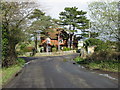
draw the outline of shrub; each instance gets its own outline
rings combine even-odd
[[[108,44],[107,46],[107,44],[103,42],[104,43],[102,43],[98,45],[97,46],[95,49],[95,51],[102,51],[109,50],[110,49]]]
[[[74,59],[77,63],[78,62],[85,60],[84,59],[79,57],[79,56]]]
[[[18,58],[17,61],[19,65],[24,65],[25,64],[25,60],[22,58]]]
[[[118,62],[118,61],[120,57],[120,53],[118,52],[104,51],[98,51],[100,52],[96,52],[91,55],[92,56],[88,56],[87,55],[86,60],[90,60],[91,62],[95,62],[98,61],[96,62],[100,61],[98,62],[105,61],[111,61]]]
[[[86,60],[82,58],[78,56],[78,57],[75,58],[74,61],[80,64],[83,64],[88,63],[84,61]]]
[[[20,47],[21,51],[22,50],[26,47],[26,44],[21,44]]]
[[[63,47],[63,51],[69,51],[70,49],[71,48]]]
[[[56,52],[56,47],[53,47],[52,50],[52,52]]]
[[[98,45],[103,43],[104,42],[99,39],[91,38],[86,40],[85,39],[85,44],[88,46]]]
[[[22,50],[18,51],[16,51],[17,55],[24,55],[26,53]]]
[[[25,52],[32,52],[32,51],[34,47],[26,47],[22,50]]]
[[[110,43],[109,45],[106,41],[106,43],[103,41],[99,39],[91,38],[89,40],[88,38],[85,42],[85,47],[87,48],[89,46],[97,46],[95,49],[95,51],[100,51],[109,50],[110,48],[109,49],[110,45]]]

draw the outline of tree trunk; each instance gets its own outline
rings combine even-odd
[[[69,32],[68,44],[68,48],[70,48],[71,47],[70,42],[70,34]]]
[[[37,34],[35,37],[35,51],[37,54],[37,44],[38,40],[37,39]]]
[[[74,34],[72,34],[71,38],[71,42],[72,44],[71,45],[73,50],[74,48]]]
[[[70,49],[73,49],[73,44],[74,38],[74,34],[70,34]]]
[[[71,48],[71,43],[72,45],[71,40],[71,33],[70,36],[70,50]]]
[[[69,35],[68,44],[68,48],[71,48],[71,33],[69,31]],[[71,24],[69,27],[69,30],[71,30]]]
[[[60,51],[60,34],[58,34],[58,51]]]
[[[9,42],[8,46],[8,50],[7,55],[4,59],[2,63],[3,68],[4,67],[8,67],[13,65],[16,64],[17,55],[15,49],[16,44],[13,43],[15,42]]]
[[[74,48],[74,31],[71,35],[71,44],[73,50]],[[75,27],[73,25],[73,30],[75,30]]]

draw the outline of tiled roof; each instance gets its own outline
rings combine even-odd
[[[49,45],[53,45],[57,46],[58,44],[58,40],[51,40]],[[63,40],[63,43],[60,43],[60,45],[65,45],[66,44],[66,40]],[[41,44],[39,45],[44,45],[42,44],[46,43],[46,40],[43,40]]]
[[[58,45],[58,39],[57,41],[58,35],[56,34],[62,33],[60,32],[64,30],[62,28],[58,28],[54,29],[53,27],[52,32],[51,31],[49,32],[48,33],[50,37],[51,41],[49,42],[52,42],[48,45]],[[60,43],[60,45],[66,45],[66,40],[63,40],[63,43]],[[46,40],[42,40],[41,44],[39,45],[44,45],[42,44],[46,43]],[[51,29],[51,28],[50,27],[50,29]]]

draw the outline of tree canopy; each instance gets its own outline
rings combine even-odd
[[[44,36],[48,36],[48,32],[47,34],[48,30],[51,30],[48,28],[52,28],[53,24],[52,22],[52,18],[50,16],[46,16],[45,13],[38,9],[35,9],[30,16],[29,19],[32,20],[32,23],[29,28],[30,28],[31,32],[36,32],[37,31],[41,32],[41,35]]]
[[[77,7],[66,7],[63,12],[60,13],[61,25],[69,26],[69,28],[70,32],[75,33],[73,32],[77,32],[77,29],[83,29],[81,30],[89,28],[89,21],[86,16],[85,16],[87,12],[81,10],[80,12]]]
[[[119,40],[120,42],[120,38],[118,32],[119,34],[119,30],[118,23],[119,25],[118,17],[119,13],[118,8],[118,2],[94,2],[90,3],[88,7],[89,7],[91,20],[92,20],[92,29],[100,34],[100,38],[108,40]]]
[[[78,30],[82,30],[80,31],[84,32],[87,30],[84,30],[89,28],[89,21],[86,16],[85,16],[87,12],[86,12],[82,10],[79,11],[77,7],[66,7],[63,12],[60,13],[60,17],[61,23],[60,22],[61,25],[69,27],[70,28],[66,30],[70,33],[69,34],[68,47],[70,47],[70,49],[73,43],[74,37],[74,33],[78,31]]]
[[[2,45],[3,46],[2,51],[2,61],[3,59],[2,65],[7,67],[16,63],[16,59],[17,57],[15,49],[17,44],[22,41],[25,40],[25,39],[27,35],[26,31],[27,25],[27,20],[28,20],[27,18],[31,12],[32,8],[30,7],[32,7],[32,3],[24,2],[0,2],[1,8],[0,6],[0,11],[1,11],[0,15],[2,18]]]

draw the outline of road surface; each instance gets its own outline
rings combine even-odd
[[[26,58],[27,62],[27,63],[23,69],[12,81],[7,84],[4,88],[117,88],[118,86],[118,84],[116,80],[113,80],[103,76],[98,75],[98,74],[85,69],[80,66],[76,64],[74,64],[73,58],[79,54],[74,54],[72,55],[56,56],[52,56],[36,57],[32,57]]]

